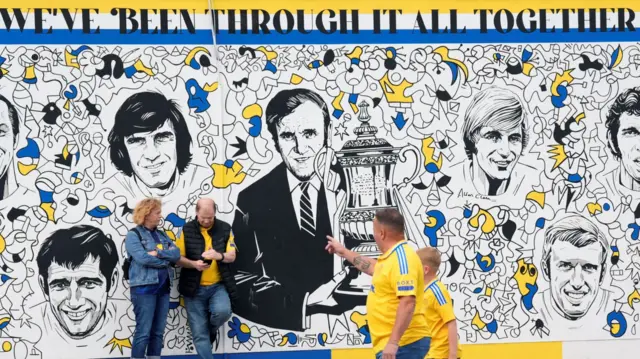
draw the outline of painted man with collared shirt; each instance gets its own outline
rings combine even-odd
[[[231,317],[232,307],[232,301],[235,296],[235,283],[230,265],[235,260],[236,254],[234,240],[230,224],[215,218],[215,204],[212,199],[200,198],[196,205],[196,218],[185,225],[177,243],[181,253],[181,257],[178,263],[182,268],[180,277],[179,290],[184,299],[189,324],[198,356],[203,359],[213,359],[212,345],[215,341],[218,329]]]

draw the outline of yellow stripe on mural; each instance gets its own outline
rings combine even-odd
[[[503,344],[462,345],[464,359],[562,359],[562,342],[545,342],[543,343],[525,343]],[[342,349],[338,350],[332,350],[332,359],[371,359],[374,355],[371,349]]]
[[[305,1],[297,0],[274,0],[270,1],[258,0],[212,0],[213,8],[224,9],[263,9],[273,13],[280,9],[286,9],[293,10],[302,9],[309,13],[312,9],[316,12],[325,9],[357,9],[362,14],[371,13],[373,9],[402,9],[403,13],[415,13],[419,10],[426,11],[437,9],[444,13],[453,7],[460,13],[472,13],[474,9],[507,9],[514,11],[530,8],[536,11],[540,9],[575,8],[598,8],[605,7],[609,9],[621,7],[640,8],[636,3],[628,0],[613,0],[605,2],[593,0],[567,0],[560,3],[554,0],[547,0],[528,3],[509,0],[485,0],[480,3],[475,0],[457,0],[453,6],[446,2],[424,2],[413,0],[398,0],[391,2],[387,0],[353,0],[346,2],[342,0]],[[178,1],[160,0],[140,0],[133,2],[126,0],[113,0],[90,4],[83,0],[57,0],[54,6],[50,0],[26,0],[20,2],[24,10],[28,8],[99,8],[101,13],[109,13],[112,8],[159,9],[194,9],[201,13],[210,6],[208,0],[182,0]]]

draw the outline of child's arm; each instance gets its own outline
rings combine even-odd
[[[455,319],[447,323],[448,334],[449,352],[449,359],[457,359],[458,338],[457,333],[457,324]]]

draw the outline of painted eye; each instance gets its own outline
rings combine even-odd
[[[535,276],[537,272],[536,269],[537,268],[531,267],[529,270],[529,275],[531,276]]]

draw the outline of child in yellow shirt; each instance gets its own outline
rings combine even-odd
[[[437,273],[441,263],[441,257],[439,252],[436,248],[428,247],[417,250],[417,253],[422,263],[424,271],[424,281],[425,285],[424,296],[427,324],[430,330],[432,336],[430,349],[425,359],[458,359],[462,357],[462,352],[458,341],[456,319],[451,298],[445,285],[438,280]]]

